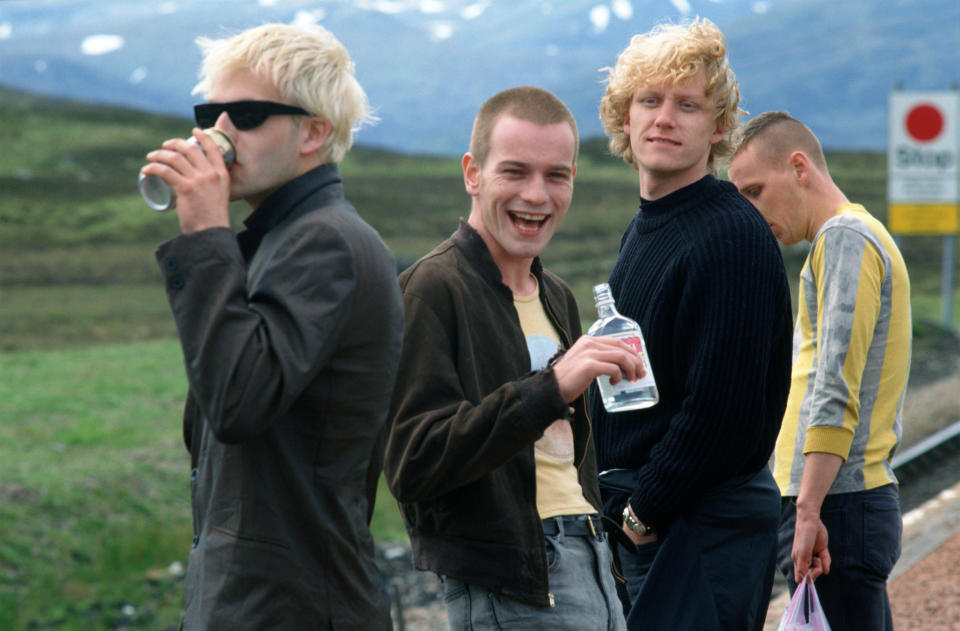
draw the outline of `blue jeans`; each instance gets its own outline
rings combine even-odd
[[[866,491],[829,495],[823,501],[820,517],[828,532],[828,548],[831,558],[831,574],[818,577],[815,585],[821,605],[832,628],[841,630],[857,628],[892,631],[893,625],[886,586],[886,581],[901,553],[902,524],[897,485],[890,484]],[[791,594],[796,589],[791,555],[796,517],[795,498],[784,498],[779,533],[778,567],[787,579]]]
[[[637,600],[645,579],[662,544],[662,540],[658,539],[655,541],[638,545],[621,540],[615,541],[616,550],[615,554],[622,576],[627,580],[620,595],[623,602],[625,615],[629,613],[632,603]]]
[[[769,470],[765,466],[760,472],[737,477],[711,490],[693,507],[680,515],[655,543],[628,548],[618,542],[618,555],[621,571],[627,580],[627,594],[630,599],[628,629],[648,631],[670,630],[724,631],[729,630],[759,631],[763,628],[770,597],[776,557],[777,523],[780,510],[780,496]]]
[[[549,588],[554,600],[554,606],[542,607],[507,598],[491,590],[448,577],[443,577],[445,602],[451,631],[625,631],[626,627],[611,571],[611,555],[604,534],[594,537],[587,535],[567,535],[561,530],[554,536],[546,536],[546,546],[549,565]]]

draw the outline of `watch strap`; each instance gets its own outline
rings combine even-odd
[[[629,505],[624,507],[622,516],[624,522],[631,531],[641,536],[648,536],[654,533],[654,529],[635,518],[631,512]]]

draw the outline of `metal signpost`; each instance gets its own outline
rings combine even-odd
[[[960,91],[893,91],[890,97],[888,160],[888,226],[891,233],[898,235],[943,235],[942,284],[942,319],[944,326],[952,326],[952,310],[954,243],[956,234],[960,231],[960,207],[958,203],[958,157],[960,153],[960,130],[957,125],[960,112]]]

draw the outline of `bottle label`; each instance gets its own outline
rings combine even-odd
[[[642,356],[643,352],[641,341],[639,336],[634,335],[622,336],[624,337],[616,336],[621,340],[633,348],[637,352]]]
[[[631,390],[640,386],[647,387],[655,387],[655,381],[650,367],[645,356],[641,337],[633,333],[627,333],[613,336],[629,345],[640,355],[644,362],[647,373],[638,379],[631,381],[624,379],[611,387],[616,392]]]

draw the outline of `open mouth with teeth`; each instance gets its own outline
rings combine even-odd
[[[550,215],[535,214],[518,212],[508,212],[511,222],[517,230],[523,234],[528,234],[532,235],[538,233],[546,223]]]
[[[648,141],[657,144],[662,144],[678,146],[680,143],[676,141],[666,138],[657,137],[653,137],[648,139]]]

